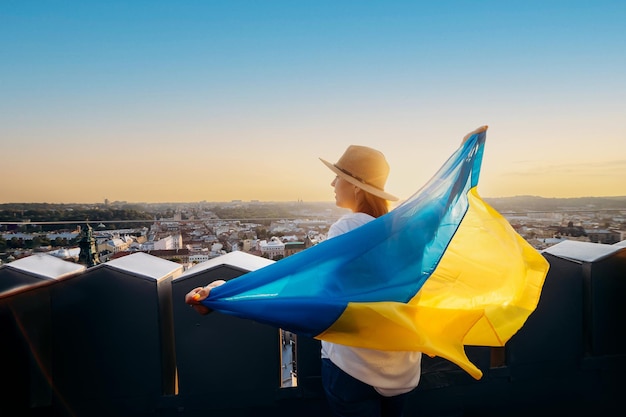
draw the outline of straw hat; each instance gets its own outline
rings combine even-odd
[[[395,201],[399,199],[383,190],[389,173],[389,166],[383,154],[375,149],[363,146],[351,145],[346,150],[339,160],[339,161],[333,164],[321,158],[320,159],[325,165],[339,176],[354,185],[374,195],[390,201]]]

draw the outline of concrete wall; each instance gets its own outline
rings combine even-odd
[[[201,317],[183,302],[185,292],[216,279],[234,279],[271,261],[242,253],[216,258],[183,272],[180,265],[147,254],[138,253],[87,269],[68,262],[47,258],[16,261],[0,267],[0,357],[4,389],[0,389],[0,416],[241,416],[282,413],[303,416],[329,416],[321,387],[319,341],[303,337],[297,337],[297,387],[281,388],[281,374],[279,330],[265,325],[216,313]],[[450,362],[437,358],[424,357],[422,382],[409,398],[406,416],[462,416],[593,415],[618,406],[625,384],[622,375],[626,369],[626,341],[619,318],[625,317],[626,275],[626,249],[600,245],[600,255],[581,257],[576,254],[588,247],[566,247],[543,253],[551,265],[537,309],[504,348],[467,347],[468,356],[485,374],[478,382]]]

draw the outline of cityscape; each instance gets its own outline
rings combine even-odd
[[[132,203],[106,200],[101,204],[53,204],[17,203],[0,205],[0,263],[7,263],[37,253],[47,253],[65,260],[82,263],[81,252],[90,251],[89,262],[100,263],[140,251],[182,264],[187,268],[233,251],[241,251],[277,261],[323,241],[330,225],[346,212],[330,202],[270,202],[237,200],[217,203],[203,201],[194,203]],[[621,244],[626,238],[626,197],[549,198],[522,196],[518,197],[484,199],[503,215],[515,230],[537,250],[542,250],[565,240],[573,240],[605,244]]]
[[[0,416],[43,417],[233,417],[290,415],[312,417],[333,416],[333,384],[350,392],[349,380],[380,394],[405,392],[405,411],[391,414],[409,417],[535,417],[612,415],[623,406],[626,366],[626,333],[619,331],[626,313],[626,128],[623,113],[626,90],[626,4],[625,0],[576,1],[203,1],[6,1],[1,1],[0,138],[4,180],[0,190],[0,348],[4,384],[0,392]],[[339,169],[363,185],[401,198],[391,215],[336,238],[334,223],[349,212],[331,164],[355,144],[383,152],[389,171],[379,188],[352,169]],[[464,188],[437,178],[460,159],[474,166],[461,167]],[[376,350],[408,350],[417,362],[395,362]],[[202,301],[191,295],[217,281],[233,281]],[[359,406],[371,412],[397,400],[372,402],[359,400]],[[452,185],[450,191],[420,193],[434,184]],[[464,146],[478,129],[479,147]],[[328,351],[322,341],[346,346]],[[404,384],[407,371],[420,379]]]

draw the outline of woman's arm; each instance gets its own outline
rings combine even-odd
[[[204,315],[209,314],[212,310],[200,303],[205,299],[209,296],[211,289],[221,285],[226,282],[223,280],[216,280],[206,286],[202,287],[197,287],[192,290],[185,295],[185,302],[196,310],[200,314]]]

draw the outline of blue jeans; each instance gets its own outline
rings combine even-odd
[[[327,358],[322,358],[322,382],[330,408],[334,416],[339,417],[402,417],[407,394],[390,397],[381,396],[373,387],[362,382],[345,373]]]

